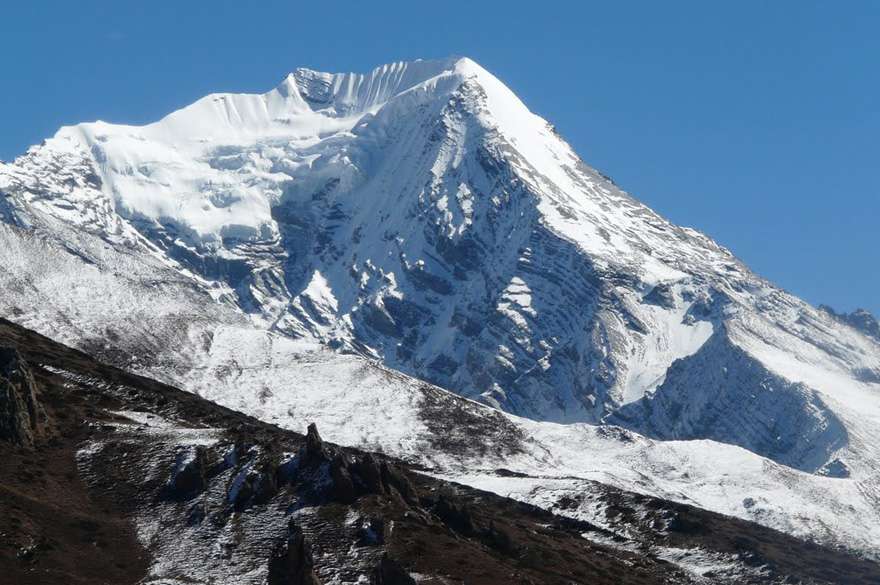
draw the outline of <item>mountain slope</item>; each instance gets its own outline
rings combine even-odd
[[[872,553],[880,540],[869,526],[880,501],[878,437],[880,424],[880,346],[876,340],[765,282],[702,233],[672,225],[581,162],[565,142],[494,77],[468,59],[388,65],[362,76],[297,70],[266,95],[211,95],[151,125],[134,127],[97,123],[64,128],[56,136],[0,170],[4,240],[5,309],[19,322],[113,361],[297,429],[303,424],[294,403],[358,428],[359,415],[308,393],[311,375],[324,375],[344,386],[361,375],[362,358],[324,358],[316,343],[381,361],[386,366],[537,422],[520,421],[528,438],[556,436],[549,453],[567,452],[572,437],[559,438],[552,423],[614,423],[652,438],[674,451],[683,440],[686,465],[709,477],[695,496],[704,505]],[[797,476],[806,498],[821,510],[819,523],[796,517],[799,503],[766,501],[773,514],[743,506],[744,491],[768,459],[775,470],[769,493]],[[713,440],[741,447],[725,469],[714,470],[708,454],[719,448]],[[669,470],[652,471],[644,491],[668,489]],[[638,468],[615,455],[602,462],[608,475]],[[399,441],[388,447],[401,455],[416,451],[405,426]],[[595,434],[608,427],[565,426],[568,435]],[[705,491],[731,484],[736,493],[713,499]],[[375,400],[386,400],[373,383],[356,387]],[[584,471],[573,452],[558,468]],[[411,411],[412,399],[403,398],[392,418]],[[346,435],[348,444],[370,443],[371,438]],[[741,456],[752,463],[734,471]]]
[[[462,398],[385,368],[360,356],[329,351],[314,343],[253,328],[230,305],[214,303],[210,295],[189,287],[186,280],[147,257],[106,246],[99,238],[79,233],[78,248],[51,242],[52,234],[0,225],[1,242],[0,283],[8,294],[0,298],[2,310],[20,322],[98,355],[103,360],[175,383],[206,398],[289,429],[302,429],[308,422],[317,422],[325,436],[336,443],[390,453],[439,475],[549,508],[581,494],[597,482],[693,505],[754,521],[791,534],[875,556],[880,535],[880,509],[868,483],[828,478],[792,470],[736,447],[705,441],[655,441],[615,427],[579,424],[563,425],[518,418]],[[591,504],[560,510],[576,518],[595,518]],[[521,476],[497,475],[502,467]]]
[[[30,392],[39,414],[27,424],[35,439],[24,446],[1,436],[0,569],[16,583],[254,583],[476,583],[845,583],[869,583],[880,574],[879,565],[806,543],[756,525],[685,506],[606,488],[589,490],[590,497],[607,505],[610,530],[588,522],[569,520],[511,500],[422,476],[398,461],[324,443],[313,426],[305,437],[258,421],[173,388],[101,364],[84,355],[3,320],[0,324],[0,385],[5,391],[9,380],[27,380],[12,392]]]
[[[820,309],[826,312],[838,320],[851,326],[876,340],[880,341],[880,323],[874,315],[864,309],[858,309],[850,313],[838,313],[832,308],[826,305],[820,305]]]

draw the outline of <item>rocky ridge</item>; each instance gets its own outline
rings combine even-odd
[[[5,321],[0,323],[0,339],[19,353],[18,369],[31,377],[54,428],[28,445],[1,440],[4,497],[0,501],[0,569],[17,583],[221,583],[459,583],[869,583],[880,574],[879,566],[752,524],[693,508],[608,488],[599,489],[589,496],[607,503],[607,520],[628,538],[588,522],[572,520],[506,498],[424,476],[398,460],[325,443],[313,425],[304,436],[260,422],[165,385],[98,363],[87,356]]]

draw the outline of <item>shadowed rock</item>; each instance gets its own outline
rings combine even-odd
[[[267,504],[278,491],[279,487],[278,483],[279,467],[278,462],[271,458],[259,461],[253,468],[242,471],[237,479],[233,482],[234,486],[226,497],[236,510],[243,510],[253,505]]]
[[[398,494],[405,503],[412,505],[418,504],[418,494],[406,475],[397,467],[370,454],[362,453],[355,455],[346,454],[334,446],[325,444],[320,437],[315,423],[308,426],[305,444],[300,454],[304,465],[316,469],[325,465],[331,481],[323,488],[322,495],[334,501],[345,503],[351,503],[361,496],[370,494],[383,495]]]
[[[41,432],[41,419],[45,418],[36,396],[36,384],[28,366],[16,349],[3,347],[0,350],[0,440],[5,440],[21,446],[32,447],[36,438]]]
[[[330,461],[330,475],[332,482],[332,487],[329,492],[331,499],[344,503],[353,503],[358,496],[348,464],[343,455],[338,454]]]
[[[319,461],[327,458],[327,454],[323,441],[319,434],[315,422],[308,425],[305,445],[303,454],[305,462]]]
[[[377,566],[370,580],[371,585],[415,585],[416,581],[400,564],[387,556],[383,556]]]
[[[203,491],[207,485],[206,476],[206,471],[208,464],[207,449],[203,446],[196,446],[192,454],[181,454],[168,484],[168,496],[174,499],[185,499]]]
[[[289,533],[285,542],[274,551],[270,559],[267,581],[268,585],[321,585],[320,581],[314,573],[314,561],[309,546],[301,529],[292,521],[288,529]]]
[[[450,501],[441,495],[434,508],[434,512],[446,525],[462,535],[467,536],[473,536],[477,531],[471,513],[467,508]]]
[[[368,518],[363,521],[358,531],[358,545],[363,546],[377,546],[385,543],[385,532],[386,522],[381,518]]]

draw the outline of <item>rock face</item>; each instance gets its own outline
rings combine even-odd
[[[273,554],[269,565],[267,581],[269,585],[321,585],[320,581],[314,572],[314,560],[306,539],[300,528],[294,522],[290,523],[288,537],[279,548]]]
[[[716,334],[693,356],[676,361],[668,371],[664,381],[651,395],[624,407],[608,420],[634,429],[648,436],[662,438],[697,437],[738,445],[786,465],[812,473],[820,471],[830,460],[833,454],[847,445],[848,437],[846,427],[824,403],[814,390],[774,374],[729,341],[725,334]]]
[[[414,585],[417,583],[415,579],[395,561],[383,555],[370,580],[371,585]]]
[[[171,498],[185,499],[203,491],[207,485],[208,451],[204,446],[196,446],[191,449],[187,449],[178,455],[178,460],[168,483],[168,493]]]
[[[36,384],[28,367],[20,355],[14,348],[0,347],[0,440],[4,440],[26,447],[33,447],[35,440],[40,436],[45,420],[45,415],[38,402]]]
[[[865,309],[857,309],[850,313],[838,313],[831,307],[827,305],[821,305],[820,309],[824,310],[835,318],[849,325],[880,342],[880,323],[875,316]]]
[[[307,428],[306,441],[303,453],[303,460],[308,461],[321,462],[328,457],[323,441],[318,431],[316,423],[310,423]]]
[[[396,497],[409,504],[418,503],[415,490],[407,478],[396,466],[369,453],[353,455],[344,453],[336,447],[325,444],[320,437],[316,425],[313,423],[308,426],[305,444],[301,452],[297,466],[298,473],[306,472],[318,476],[325,475],[329,481],[315,483],[324,486],[317,492],[323,497],[343,503],[352,503],[359,497],[370,494]]]

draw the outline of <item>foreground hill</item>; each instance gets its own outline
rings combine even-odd
[[[879,565],[804,542],[764,527],[687,506],[604,487],[589,496],[607,501],[606,520],[615,530],[559,516],[493,494],[433,479],[392,458],[324,443],[313,426],[306,436],[280,429],[166,385],[116,369],[4,320],[0,325],[0,561],[3,577],[19,584],[181,583],[394,583],[874,583],[880,576]]]

